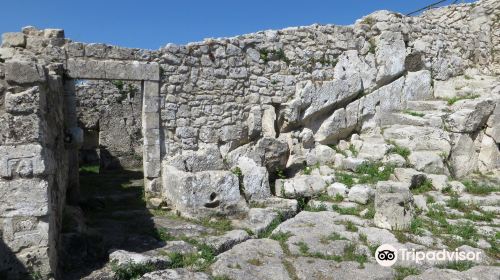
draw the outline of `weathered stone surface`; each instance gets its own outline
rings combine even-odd
[[[337,63],[334,70],[334,76],[340,79],[346,79],[346,78],[357,74],[361,75],[363,86],[364,89],[370,91],[376,85],[374,83],[377,72],[375,65],[374,57],[372,56],[360,57],[357,50],[347,50],[340,55]]]
[[[43,216],[48,214],[49,200],[48,194],[49,190],[49,182],[38,179],[20,179],[11,181],[9,180],[0,179],[0,211],[3,217],[26,216]]]
[[[426,70],[422,70],[417,72],[409,72],[406,78],[405,83],[403,90],[403,95],[408,101],[417,100],[427,100],[433,98],[432,90],[431,81],[432,80],[430,71]]]
[[[301,102],[308,108],[304,110],[303,120],[306,120],[317,114],[321,113],[341,103],[347,102],[355,97],[362,89],[360,74],[355,74],[350,76],[345,80],[334,80],[330,82],[327,82],[320,86],[311,84],[300,93]]]
[[[3,33],[2,36],[2,47],[25,47],[26,45],[26,38],[24,34],[23,33],[15,32],[12,32],[8,33]]]
[[[269,183],[269,176],[268,172],[265,167],[258,166],[252,159],[245,157],[240,157],[238,161],[238,166],[240,169],[243,177],[242,181],[243,185],[242,187],[244,191],[246,199],[250,200],[259,199],[265,198],[271,196],[270,188]]]
[[[456,270],[432,268],[425,271],[422,274],[409,276],[404,279],[409,280],[470,280],[477,279],[479,275],[481,279],[490,280],[494,280],[500,278],[500,268],[496,267],[486,266],[476,266],[468,270],[461,272]]]
[[[115,262],[117,265],[136,264],[151,264],[156,266],[160,268],[167,266],[171,261],[165,256],[160,258],[158,257],[153,257],[142,254],[127,251],[123,250],[116,250],[110,254],[109,258],[111,262]]]
[[[286,280],[290,279],[286,269],[282,262],[284,254],[278,242],[270,239],[260,239],[256,240],[249,240],[243,243],[237,245],[230,250],[218,256],[216,262],[210,267],[214,276],[225,276],[234,279],[248,280],[259,279],[267,279],[271,280],[280,279]]]
[[[349,190],[346,185],[343,184],[338,182],[336,182],[331,185],[327,187],[327,194],[330,196],[335,197],[336,195],[340,195],[343,197],[347,197],[347,195]]]
[[[44,160],[42,152],[43,150],[40,145],[28,144],[29,145],[7,146],[0,146],[0,177],[4,178],[21,177],[28,177],[40,175],[51,172],[50,162]]]
[[[441,153],[449,154],[451,147],[449,134],[440,129],[431,127],[421,127],[402,125],[392,125],[383,131],[384,138],[393,140],[397,145],[406,147],[413,151],[434,151]]]
[[[370,186],[366,185],[355,185],[349,189],[348,200],[354,202],[361,204],[367,204],[369,200],[373,198],[374,194],[374,191]]]
[[[169,269],[157,271],[145,274],[139,280],[209,280],[211,279],[209,275],[205,273],[201,272],[193,272],[186,269],[180,268],[182,269]]]
[[[443,159],[441,155],[435,152],[429,151],[416,151],[412,152],[408,158],[409,162],[413,165],[415,169],[421,171],[431,173],[447,173],[447,170],[443,162]]]
[[[406,55],[405,45],[402,33],[387,31],[383,31],[376,41],[376,52],[375,54],[378,67],[378,72],[376,80],[378,84],[384,84],[403,72],[404,68],[404,63]]]
[[[475,101],[475,100],[470,101],[468,100],[461,100],[456,103],[453,107],[453,113],[446,117],[445,122],[447,129],[453,132],[470,133],[476,131],[480,127],[484,125],[495,107],[495,104],[490,100]]]
[[[170,164],[183,171],[196,172],[214,170],[223,170],[225,166],[224,165],[221,153],[216,145],[207,145],[196,151],[183,151],[183,153],[169,159]]]
[[[275,186],[276,190],[278,196],[285,197],[290,197],[311,196],[325,190],[327,185],[323,178],[321,176],[313,175],[304,175],[302,176],[297,176],[293,178],[289,179],[280,179],[276,180]]]
[[[207,210],[213,209],[224,210],[235,206],[240,201],[239,185],[237,176],[228,171],[204,171],[192,173],[181,171],[170,165],[164,165],[163,170],[163,196],[177,208],[193,212],[199,212],[200,209],[205,209],[205,215]]]
[[[345,138],[351,130],[353,128],[347,128],[346,123],[346,114],[345,109],[341,108],[336,110],[332,115],[323,122],[318,130],[314,136],[315,140],[320,143],[325,144],[333,143],[337,142],[340,138]]]
[[[15,60],[10,60],[5,63],[5,81],[12,82],[20,84],[39,83],[46,81],[46,76],[45,71],[41,65],[36,64],[32,62]]]
[[[250,238],[249,234],[244,230],[232,230],[220,236],[215,236],[209,237],[205,239],[205,243],[214,248],[217,253],[221,253],[226,251],[230,249],[236,245],[245,241]]]
[[[304,280],[311,279],[338,279],[363,279],[380,279],[378,280],[387,279],[394,279],[394,273],[392,268],[385,268],[377,264],[365,263],[361,269],[358,262],[342,262],[338,263],[334,261],[329,261],[316,258],[300,257],[296,259],[293,259],[291,263],[295,269],[298,279]],[[333,276],[336,278],[331,278]]]
[[[451,134],[451,139],[453,144],[449,160],[450,171],[455,177],[460,178],[465,176],[477,169],[477,159],[478,155],[476,154],[475,149],[474,142],[470,136],[466,134],[456,133]]]
[[[382,181],[377,184],[375,196],[375,213],[374,222],[377,227],[393,230],[404,230],[409,228],[414,215],[413,197],[407,185],[408,184],[389,181]]]
[[[402,182],[407,183],[410,188],[410,189],[415,188],[419,186],[423,183],[424,183],[427,178],[425,174],[421,172],[416,171],[415,169],[409,168],[395,168],[394,173],[396,180]]]
[[[236,219],[232,221],[232,225],[236,228],[250,230],[254,234],[258,235],[268,229],[271,224],[279,217],[278,211],[270,208],[250,208],[247,212],[245,217],[241,219]]]

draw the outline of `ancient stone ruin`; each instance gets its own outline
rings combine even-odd
[[[212,39],[181,46],[170,44],[156,51],[75,42],[65,37],[63,30],[26,27],[20,32],[3,34],[0,56],[0,279],[209,279],[374,279],[499,279],[500,168],[500,1],[482,0],[476,3],[455,5],[429,10],[414,18],[383,10],[369,15],[348,26],[316,25],[259,32],[230,38]],[[427,261],[417,264],[399,259],[395,267],[378,266],[373,251],[381,244],[416,250],[444,249],[480,253],[480,259],[464,262]],[[98,175],[88,175],[84,166],[98,166]],[[106,189],[120,179],[117,193]]]

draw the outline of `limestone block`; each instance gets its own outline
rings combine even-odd
[[[495,109],[492,114],[489,118],[487,122],[488,127],[486,130],[486,134],[487,134],[494,139],[497,144],[500,143],[500,103],[498,100],[496,103]]]
[[[410,189],[418,187],[422,184],[424,183],[427,178],[425,174],[425,173],[417,171],[417,170],[410,168],[395,168],[394,171],[394,175],[397,180],[397,181],[407,183]]]
[[[438,174],[439,173],[447,173],[447,169],[444,165],[442,156],[436,152],[430,151],[416,151],[412,152],[408,158],[408,161],[413,165],[416,170],[421,171],[428,173]]]
[[[8,146],[0,146],[0,177],[4,178],[37,176],[38,175],[46,174],[50,172],[45,160],[43,158],[42,149],[41,145],[29,144],[28,145]]]
[[[328,144],[337,142],[340,138],[345,138],[350,131],[346,129],[346,116],[344,107],[337,110],[322,123],[320,127],[314,136],[316,141],[323,144]]]
[[[135,61],[131,63],[130,62],[110,61],[105,61],[105,71],[106,79],[123,80],[148,80],[157,81],[160,79],[159,74],[159,65],[156,63],[147,63],[139,62]]]
[[[279,169],[283,170],[287,163],[289,155],[289,146],[284,142],[278,139],[273,138],[269,137],[263,137],[258,141],[253,150],[253,153],[257,155],[263,159],[262,164],[264,166],[271,172],[275,172],[278,168]]]
[[[229,171],[217,171],[185,172],[167,164],[164,164],[162,173],[163,179],[163,197],[170,201],[174,207],[181,211],[185,210],[188,212],[197,212],[200,214],[208,214],[207,210],[211,209],[222,210],[235,206],[240,201],[239,184],[238,177]]]
[[[148,264],[153,265],[158,268],[165,267],[172,262],[170,260],[167,256],[158,257],[150,256],[143,254],[133,252],[129,252],[124,250],[116,250],[109,255],[109,261],[114,262],[119,266],[129,264],[140,264],[144,265]]]
[[[403,90],[403,95],[405,99],[409,101],[412,100],[427,100],[433,98],[432,88],[431,84],[431,80],[432,80],[430,71],[426,70],[422,70],[417,72],[408,72]]]
[[[70,77],[75,79],[79,78],[88,79],[106,79],[105,68],[105,63],[102,61],[91,60],[73,59],[71,58],[67,60],[67,69],[66,74]]]
[[[41,246],[47,246],[49,237],[49,226],[47,222],[41,221],[37,218],[33,216],[23,217],[19,216],[8,218],[3,219],[3,225],[0,226],[3,232],[3,240],[10,249],[14,252],[18,252],[25,248]]]
[[[6,180],[0,179],[0,211],[3,217],[28,216],[42,216],[48,214],[49,200],[48,201],[49,188],[48,190],[49,185],[47,181],[36,179],[24,179]]]
[[[347,197],[349,190],[346,185],[343,184],[338,182],[336,182],[331,185],[327,187],[327,192],[329,196],[334,197],[338,195],[340,195],[345,198],[346,197]]]
[[[481,127],[487,122],[488,118],[495,108],[495,104],[492,100],[486,99],[488,100],[462,100],[457,102],[452,108],[453,113],[449,115],[444,119],[447,129],[453,132],[457,132],[468,133],[474,132]]]
[[[263,136],[271,137],[275,138],[277,133],[276,130],[275,124],[277,116],[274,107],[270,105],[265,105],[263,106],[262,125],[262,132]]]
[[[43,82],[46,81],[46,76],[45,71],[41,65],[36,64],[32,62],[15,60],[10,60],[5,63],[5,78],[8,82],[12,82],[20,84]]]
[[[248,134],[250,138],[250,139],[254,139],[260,136],[262,129],[262,116],[260,106],[255,106],[250,109],[249,116],[247,120]]]
[[[354,74],[345,80],[335,79],[334,80],[325,82],[321,85],[308,84],[299,94],[300,99],[306,108],[303,115],[303,121],[309,119],[313,116],[331,108],[340,103],[345,103],[357,96],[362,89],[362,81],[359,74]]]
[[[143,112],[142,117],[142,126],[145,131],[147,131],[151,129],[159,129],[160,127],[160,117],[158,112]]]
[[[347,50],[340,55],[337,59],[338,61],[334,69],[334,77],[338,79],[345,79],[350,76],[360,74],[362,79],[363,87],[366,91],[370,91],[375,85],[375,79],[377,74],[377,70],[373,56],[368,56],[364,59],[361,59],[357,50]]]
[[[310,197],[321,192],[325,191],[327,185],[322,176],[314,175],[304,175],[298,176],[288,179],[280,179],[276,180],[275,186],[276,190],[276,195],[281,197],[294,198],[305,196]]]
[[[242,176],[242,187],[245,194],[246,199],[250,200],[261,199],[266,198],[271,196],[270,188],[269,183],[269,174],[266,168],[258,165],[251,159],[243,156],[238,159],[238,167],[240,168]]]
[[[500,167],[500,154],[499,149],[497,145],[493,139],[487,135],[484,135],[481,142],[480,151],[478,157],[478,165],[480,171],[484,173],[495,169]]]
[[[65,37],[64,30],[62,29],[44,29],[43,32],[44,37],[47,38],[63,38]]]
[[[374,190],[368,185],[354,185],[349,191],[348,196],[348,200],[354,202],[361,204],[366,204],[372,199],[374,194]]]
[[[16,32],[15,33],[11,32],[10,33],[6,33],[2,34],[2,47],[25,47],[26,45],[26,38],[24,34],[19,32],[20,33]]]
[[[389,31],[383,31],[376,41],[376,53],[375,53],[378,70],[376,81],[378,85],[382,85],[386,83],[402,73],[404,70],[404,65],[406,54],[406,49],[402,33]]]
[[[452,133],[451,136],[452,142],[453,144],[448,162],[449,168],[450,166],[450,171],[454,177],[461,178],[471,173],[477,169],[478,165],[478,156],[475,150],[474,142],[471,137],[467,134],[456,133]]]
[[[148,178],[156,178],[160,176],[161,165],[161,161],[159,160],[150,160],[148,161],[144,161],[143,164],[144,172],[144,176]]]
[[[39,101],[45,101],[45,96],[41,96],[40,88],[37,86],[34,87],[19,93],[15,93],[7,92],[5,99],[5,107],[6,111],[12,114],[25,114],[38,113],[38,109],[45,106]]]
[[[72,42],[67,44],[64,46],[69,57],[83,57],[84,55],[85,45],[82,43],[76,42]]]
[[[143,99],[143,112],[146,113],[158,113],[159,111],[161,99],[159,96],[144,96]],[[175,111],[173,112],[169,111],[168,114],[174,113],[175,115]]]
[[[414,215],[413,197],[408,187],[405,183],[401,183],[389,181],[382,181],[377,183],[376,193],[375,194],[375,213],[374,222],[377,227],[393,230],[404,230],[409,228]]]
[[[93,43],[85,45],[85,55],[88,57],[104,58],[106,55],[109,48],[107,45],[98,43]]]
[[[5,114],[2,116],[0,116],[0,144],[7,145],[15,145],[26,144],[40,141],[44,141],[42,137],[47,136],[42,132],[42,128],[43,129],[38,116],[34,114],[26,115],[15,115]]]

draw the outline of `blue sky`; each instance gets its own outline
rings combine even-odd
[[[128,47],[156,49],[168,43],[184,44],[193,41],[199,41],[209,37],[228,37],[268,29],[279,29],[292,26],[307,25],[315,23],[344,25],[353,23],[357,19],[376,10],[385,9],[405,13],[421,8],[438,0],[281,0],[255,0],[251,1],[225,0],[143,0],[139,1],[129,0],[3,0],[0,18],[0,33],[18,31],[24,26],[33,25],[39,28],[65,28],[66,37],[83,42],[99,42]]]

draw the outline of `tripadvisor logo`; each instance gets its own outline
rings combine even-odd
[[[388,244],[384,244],[380,246],[376,250],[375,254],[375,258],[378,264],[385,267],[389,267],[396,263],[397,259],[397,250],[392,246]]]
[[[391,266],[395,264],[399,257],[401,261],[407,261],[414,262],[418,264],[429,261],[436,262],[447,262],[468,261],[479,262],[481,258],[481,251],[459,251],[457,248],[453,251],[448,251],[444,249],[435,251],[417,251],[414,249],[409,250],[405,248],[396,249],[392,245],[384,244],[377,248],[374,256],[378,264],[385,267]]]

